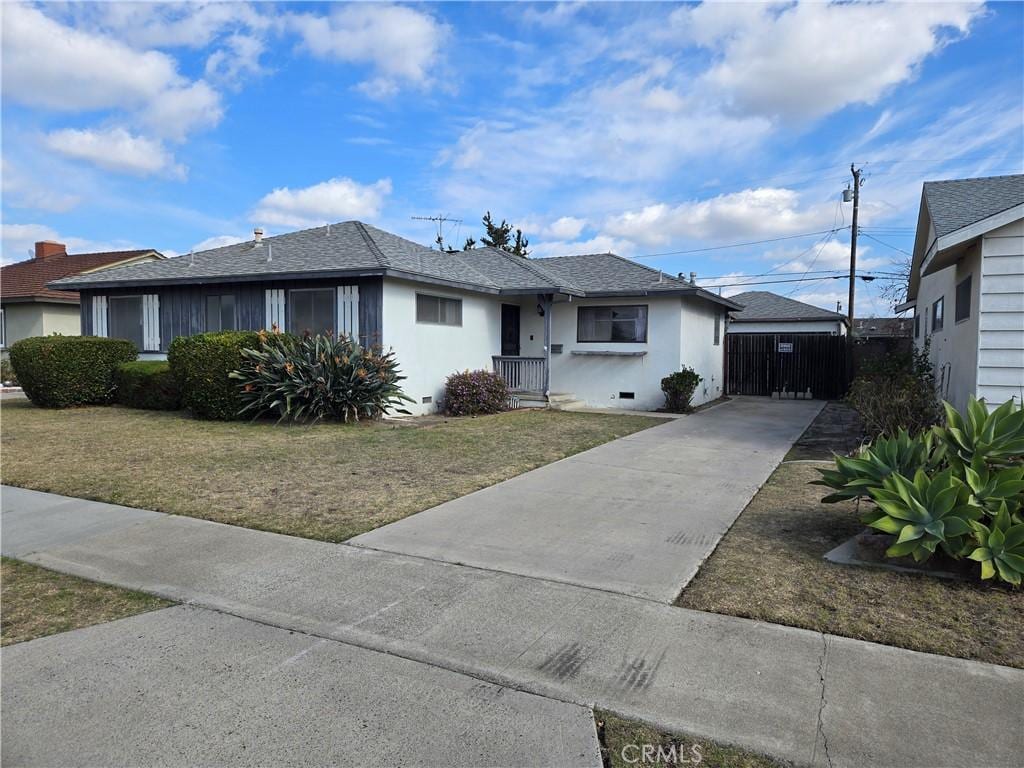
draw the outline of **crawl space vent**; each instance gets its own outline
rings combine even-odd
[[[619,392],[619,398],[622,399],[631,399],[629,400],[635,399],[635,392]]]

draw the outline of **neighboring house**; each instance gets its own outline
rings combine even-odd
[[[530,260],[487,247],[445,254],[357,221],[348,222],[266,238],[256,229],[255,240],[171,259],[57,281],[51,288],[81,291],[84,332],[133,339],[146,356],[164,356],[173,337],[213,330],[277,328],[293,332],[334,330],[394,349],[404,376],[403,389],[415,400],[414,413],[432,412],[442,393],[445,378],[454,371],[485,368],[497,370],[524,401],[545,402],[553,392],[588,405],[648,409],[664,405],[660,379],[688,364],[705,379],[693,398],[697,405],[722,395],[724,316],[738,305],[686,282],[609,253]]]
[[[897,310],[914,309],[914,340],[919,349],[928,341],[940,396],[962,409],[971,395],[985,398],[991,408],[1024,394],[1024,175],[1016,175],[924,183],[906,303]]]
[[[730,300],[743,306],[741,310],[730,312],[729,333],[814,334],[847,335],[847,317],[840,313],[820,308],[766,291],[750,291],[731,296]]]
[[[77,293],[46,287],[49,282],[66,276],[91,273],[111,266],[122,266],[164,258],[159,252],[149,249],[127,251],[68,254],[65,244],[49,241],[35,243],[35,257],[29,260],[0,267],[0,345],[5,351],[11,344],[25,337],[59,334],[76,336],[81,332],[80,321],[79,297]]]

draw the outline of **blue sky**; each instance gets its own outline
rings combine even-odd
[[[428,244],[434,227],[411,216],[448,215],[445,237],[456,245],[478,232],[485,209],[524,228],[536,256],[612,250],[672,273],[696,271],[707,286],[757,279],[811,278],[848,265],[848,229],[739,248],[672,253],[830,230],[848,225],[852,207],[837,202],[853,161],[864,168],[862,227],[876,239],[861,238],[860,265],[884,274],[910,245],[923,180],[1021,172],[1024,164],[1024,4],[809,4],[269,4],[52,4],[3,6],[3,261],[20,261],[37,239],[60,239],[77,251],[150,246],[172,255],[248,237],[255,225],[271,234],[354,217]],[[846,282],[822,280],[756,286],[832,308],[846,295]],[[878,281],[859,284],[858,314],[886,312]]]

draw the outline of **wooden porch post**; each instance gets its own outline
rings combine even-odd
[[[550,395],[550,375],[551,353],[551,341],[552,303],[552,294],[544,294],[542,298],[542,306],[544,310],[544,355],[545,359],[544,380],[544,394],[546,398]]]

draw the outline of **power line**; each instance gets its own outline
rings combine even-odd
[[[912,254],[903,249],[890,244],[868,233],[861,230],[862,235],[886,247],[912,257]]]
[[[753,281],[699,286],[706,289],[757,285],[767,285],[800,282],[814,282],[828,280],[849,279],[848,273],[821,277],[804,277],[788,279],[767,281]],[[855,275],[857,278],[865,282],[869,282],[877,280],[884,281],[900,281],[905,280],[905,277],[887,277],[864,273]]]
[[[634,259],[647,258],[657,258],[678,255],[682,255],[757,245],[807,237],[819,235],[830,235],[849,228],[849,226],[845,226],[822,231],[803,233],[755,241],[727,244],[694,249],[646,254],[633,256]]]

